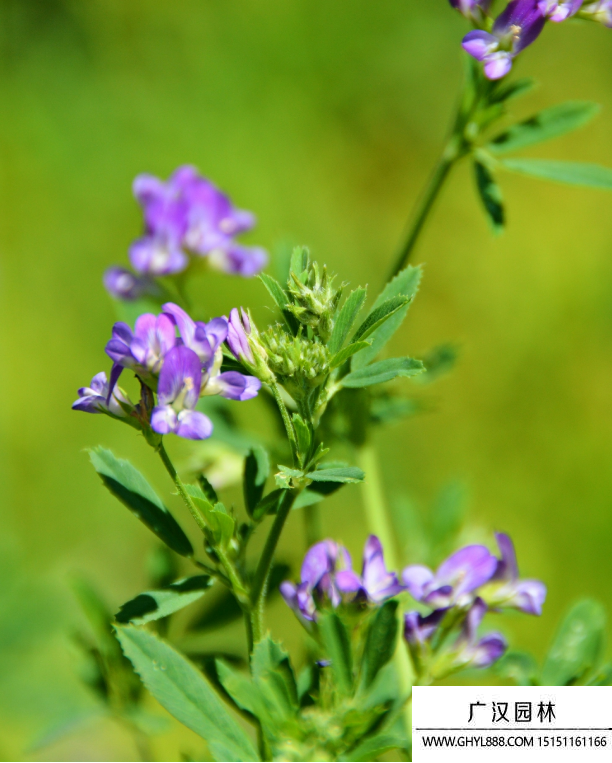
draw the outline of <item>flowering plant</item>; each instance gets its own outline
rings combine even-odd
[[[166,183],[146,174],[135,179],[134,194],[144,213],[144,232],[128,250],[133,271],[114,265],[103,278],[113,298],[132,302],[139,314],[133,325],[115,322],[105,350],[110,366],[79,391],[74,410],[105,415],[136,429],[160,460],[201,535],[199,548],[138,469],[101,446],[92,450],[90,458],[105,487],[164,543],[153,587],[123,605],[112,623],[123,653],[108,632],[92,647],[106,697],[123,697],[114,710],[131,723],[143,693],[134,683],[129,662],[153,696],[175,717],[202,737],[216,760],[372,760],[393,748],[410,757],[410,736],[404,719],[413,686],[442,680],[464,669],[490,670],[523,683],[608,684],[612,669],[601,665],[603,618],[599,605],[585,600],[570,611],[541,670],[529,655],[511,651],[502,631],[479,632],[485,618],[512,609],[538,617],[547,599],[544,582],[519,576],[514,544],[506,533],[496,532],[497,551],[478,543],[460,546],[432,569],[414,559],[396,560],[391,523],[380,497],[370,502],[362,563],[355,566],[348,550],[336,540],[320,538],[318,506],[343,485],[375,482],[371,452],[365,447],[372,429],[415,411],[402,389],[403,379],[433,380],[454,359],[447,347],[422,358],[384,356],[388,342],[401,327],[421,283],[421,268],[407,264],[432,205],[452,166],[466,156],[474,162],[478,193],[495,231],[502,229],[506,217],[494,173],[502,168],[542,178],[612,188],[612,171],[596,166],[527,159],[503,159],[506,154],[582,126],[597,112],[594,104],[572,103],[554,107],[489,138],[488,130],[505,115],[509,101],[530,87],[527,81],[506,82],[517,56],[538,38],[547,24],[580,16],[610,24],[610,2],[513,0],[493,19],[489,0],[450,0],[474,27],[462,40],[468,59],[465,87],[447,145],[417,209],[389,279],[368,309],[366,288],[349,291],[301,246],[293,251],[285,279],[277,280],[265,271],[266,251],[237,243],[236,237],[254,226],[253,214],[236,209],[226,195],[191,167],[180,167]],[[245,652],[241,665],[217,655],[199,669],[168,639],[170,618],[200,600],[212,600],[199,623],[216,628],[242,616],[245,628]],[[277,314],[269,327],[258,326],[249,309],[231,303],[223,316],[210,317],[204,305],[190,306],[185,284],[207,264],[234,276],[259,277]],[[242,459],[243,507],[227,505],[219,494],[224,487],[202,465],[178,471],[165,446],[170,435],[194,442],[223,438]],[[305,632],[305,655],[292,658],[266,628],[266,604],[278,592]],[[307,546],[299,574],[276,560],[278,542],[292,510],[303,511]],[[237,403],[265,399],[280,435],[272,440],[242,431],[233,414]],[[440,524],[437,541],[457,546],[457,525],[447,517]],[[177,557],[185,557],[195,568],[188,578],[178,574]],[[111,619],[89,595],[88,605],[108,627]],[[142,298],[159,306],[157,314],[139,310]],[[138,399],[118,383],[134,384],[138,385]]]

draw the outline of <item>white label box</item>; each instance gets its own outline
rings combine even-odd
[[[457,761],[492,761],[517,761],[521,763],[531,761],[598,761],[612,763],[612,687],[551,687],[485,686],[413,687],[412,711],[412,763],[453,763]]]

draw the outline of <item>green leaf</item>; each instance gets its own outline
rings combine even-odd
[[[366,688],[371,685],[381,668],[388,663],[394,653],[398,630],[398,621],[397,614],[398,602],[392,600],[387,602],[377,609],[368,630],[364,652],[362,668],[362,681]]]
[[[310,450],[311,444],[311,432],[307,424],[299,414],[295,413],[292,417],[293,424],[296,434],[299,451],[302,456],[307,456]]]
[[[220,502],[215,503],[213,506],[204,494],[199,485],[187,484],[185,487],[186,491],[192,498],[196,506],[202,513],[208,526],[212,533],[214,542],[217,545],[226,546],[234,535],[235,523],[234,517],[229,514],[225,506]]]
[[[309,251],[307,247],[297,246],[292,249],[290,264],[290,272],[292,272],[299,278],[306,269],[307,269],[309,260]]]
[[[489,98],[490,102],[504,102],[514,98],[520,97],[530,91],[535,86],[535,80],[531,78],[523,78],[513,82],[501,84],[495,91],[491,97]]]
[[[376,760],[384,753],[394,749],[404,749],[409,745],[406,737],[393,732],[387,732],[383,731],[366,738],[362,741],[347,755],[339,759],[342,761],[372,761]]]
[[[517,652],[509,652],[496,662],[494,668],[495,673],[504,678],[513,680],[517,685],[524,686],[538,685],[538,666],[533,656],[528,653],[516,651]]]
[[[363,481],[365,476],[363,471],[357,467],[344,466],[342,467],[335,467],[327,468],[323,467],[314,471],[308,473],[306,476],[315,482],[357,483]]]
[[[253,679],[264,700],[268,716],[274,721],[284,719],[296,714],[298,707],[298,694],[297,685],[288,655],[279,643],[266,636],[255,645],[252,657],[251,664]]]
[[[374,399],[371,406],[370,413],[371,421],[376,424],[384,424],[393,423],[403,418],[414,415],[422,411],[423,407],[421,403],[415,400],[393,396],[381,396]]]
[[[321,614],[319,621],[319,629],[327,655],[331,661],[331,668],[338,690],[345,695],[352,693],[353,680],[352,669],[352,656],[349,633],[340,618],[334,611],[328,611]]]
[[[494,233],[498,234],[502,231],[505,223],[505,214],[502,199],[501,191],[487,167],[481,163],[475,160],[474,165],[475,176],[478,193],[481,200],[488,219]]]
[[[131,623],[135,625],[140,625],[169,615],[187,606],[201,598],[214,582],[212,578],[206,575],[198,575],[177,581],[162,589],[154,591],[146,591],[121,606],[114,618],[120,623]]]
[[[292,335],[296,333],[298,328],[298,323],[294,317],[287,309],[289,302],[288,296],[279,283],[273,277],[266,273],[260,273],[258,277],[262,282],[270,295],[280,310],[283,318]]]
[[[572,607],[559,627],[545,661],[542,673],[542,686],[559,686],[572,685],[583,681],[598,665],[604,645],[606,616],[604,607],[597,601],[584,599]]]
[[[253,519],[256,521],[260,521],[267,514],[276,514],[279,505],[286,491],[286,488],[278,488],[269,493],[259,501],[253,512]]]
[[[340,366],[351,357],[365,349],[371,346],[371,341],[360,341],[351,344],[345,347],[333,356],[330,362],[330,366],[332,369]]]
[[[357,288],[346,299],[335,320],[330,340],[328,346],[329,350],[333,354],[337,353],[342,347],[366,298],[366,289],[362,288]]]
[[[280,308],[281,312],[285,311],[289,303],[288,296],[280,284],[273,277],[266,273],[260,273],[259,278],[278,307]]]
[[[588,681],[586,685],[593,686],[612,686],[612,664],[608,664],[600,668],[599,667],[593,677]]]
[[[440,377],[451,371],[456,363],[459,354],[457,345],[450,343],[444,343],[434,348],[423,357],[423,361],[426,371],[418,377],[417,381],[422,384],[428,384],[436,380]]]
[[[580,186],[584,186],[608,190],[612,190],[612,169],[598,165],[540,159],[506,159],[501,162],[502,166],[507,170],[546,180]]]
[[[109,491],[131,511],[165,543],[178,554],[189,557],[193,555],[193,548],[187,536],[141,473],[126,460],[116,458],[112,452],[100,446],[89,451],[91,462]]]
[[[167,711],[186,726],[205,739],[216,761],[254,761],[259,759],[251,740],[228,712],[225,706],[200,672],[187,660],[168,644],[150,632],[130,626],[117,626],[117,635],[125,654],[130,660],[146,687]]]
[[[425,368],[423,364],[420,360],[409,358],[394,358],[380,361],[363,368],[358,369],[350,373],[341,380],[342,386],[352,388],[364,387],[385,382],[393,379],[397,377],[411,377],[423,372]]]
[[[353,370],[363,367],[373,361],[401,325],[418,290],[422,274],[422,267],[408,266],[389,282],[378,297],[374,304],[373,309],[377,309],[388,300],[395,297],[404,297],[409,301],[373,333],[371,347],[359,353],[359,355],[353,358],[351,366]]]
[[[270,470],[270,464],[268,455],[265,449],[259,446],[253,448],[248,454],[245,460],[244,470],[243,489],[245,505],[249,516],[253,516],[253,512],[261,499]]]
[[[259,692],[248,675],[240,671],[235,670],[222,660],[216,660],[215,664],[219,680],[223,687],[238,707],[248,712],[257,717],[260,715],[260,701]]]
[[[308,488],[301,492],[295,501],[292,508],[295,510],[308,506],[316,504],[322,501],[327,497],[341,488],[344,483],[336,481],[317,481]]]
[[[381,303],[378,307],[374,307],[363,322],[359,327],[351,340],[351,344],[365,339],[372,334],[390,318],[409,302],[408,298],[404,296],[394,296]]]
[[[204,474],[200,474],[197,478],[199,484],[206,499],[213,505],[219,501],[219,499],[215,489],[213,486]]]
[[[577,129],[588,123],[600,110],[599,105],[590,102],[570,101],[544,110],[524,121],[514,125],[491,140],[487,147],[492,153],[499,155],[530,146],[562,135]]]

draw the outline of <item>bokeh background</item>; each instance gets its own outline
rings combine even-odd
[[[130,191],[133,176],[145,170],[165,177],[180,163],[193,163],[260,220],[250,239],[274,252],[291,243],[304,243],[345,280],[377,290],[399,244],[412,205],[441,145],[462,75],[459,44],[466,25],[444,0],[343,0],[180,0],[0,0],[1,300],[2,381],[0,479],[0,760],[130,760],[136,755],[130,735],[96,713],[96,702],[81,683],[70,635],[81,621],[68,581],[78,572],[95,584],[113,609],[147,585],[146,560],[155,538],[102,488],[84,450],[99,443],[134,461],[166,496],[170,487],[141,438],[105,418],[71,412],[76,389],[109,364],[102,351],[116,313],[100,282],[105,266],[126,260],[128,243],[140,233],[141,217]],[[549,596],[542,619],[511,618],[506,626],[515,644],[542,656],[563,610],[579,595],[592,595],[612,608],[612,468],[612,198],[609,194],[555,185],[510,175],[500,178],[508,209],[508,232],[493,239],[476,200],[468,165],[454,172],[418,248],[414,261],[426,263],[423,287],[392,349],[416,357],[445,340],[461,346],[457,369],[426,390],[429,412],[378,434],[377,441],[389,503],[426,514],[445,485],[460,479],[468,500],[467,537],[489,538],[496,528],[514,536],[523,573],[547,581]],[[612,164],[612,36],[596,24],[568,23],[549,27],[516,68],[541,82],[538,89],[512,107],[518,117],[568,98],[601,102],[602,113],[593,125],[526,154]],[[192,285],[192,298],[213,316],[239,303],[251,306],[260,321],[268,317],[262,285],[210,273]],[[357,555],[367,533],[359,487],[347,487],[324,511],[325,533],[342,538]],[[171,723],[155,744],[158,757],[175,760],[179,749],[199,755],[196,737]],[[304,551],[301,519],[295,515],[286,534],[282,553],[295,560]],[[272,611],[275,633],[297,643],[298,635],[279,601]],[[255,402],[241,412],[256,423],[262,414]],[[178,460],[185,454],[175,441],[171,450]]]

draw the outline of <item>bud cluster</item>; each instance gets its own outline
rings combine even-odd
[[[324,342],[329,341],[333,329],[334,319],[342,293],[342,286],[336,290],[333,286],[333,276],[329,276],[324,265],[321,270],[316,262],[309,263],[305,269],[300,275],[292,271],[288,280],[287,289],[292,302],[286,307],[301,324],[310,327],[317,336]]]
[[[301,399],[313,388],[321,384],[330,370],[329,366],[331,355],[327,347],[317,339],[310,339],[302,334],[293,337],[286,332],[280,324],[276,324],[260,335],[260,340],[267,354],[268,366],[295,399]]]

